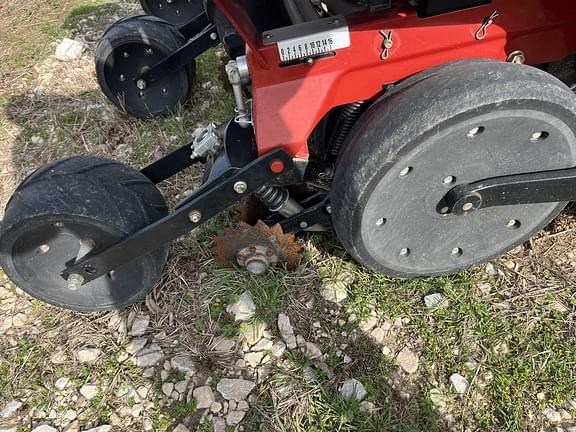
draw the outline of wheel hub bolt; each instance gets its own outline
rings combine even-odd
[[[147,86],[146,81],[142,79],[139,79],[136,84],[137,88],[140,90],[145,90]]]
[[[201,221],[202,217],[202,215],[200,211],[198,210],[191,210],[188,216],[190,221],[193,223],[198,223]]]
[[[269,265],[266,260],[259,257],[254,257],[246,261],[245,267],[249,273],[256,275],[260,275],[265,273],[268,269]]]
[[[240,194],[244,194],[246,191],[248,187],[247,183],[243,181],[238,181],[234,184],[233,188],[236,193]]]
[[[84,277],[78,274],[74,273],[70,274],[67,280],[67,288],[71,291],[75,291],[77,290],[83,285],[84,281]]]
[[[473,208],[473,204],[469,202],[464,204],[463,203],[462,210],[466,212],[472,209]]]

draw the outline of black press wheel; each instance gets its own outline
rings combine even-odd
[[[203,0],[140,0],[141,5],[146,14],[158,17],[174,25],[179,26],[183,25],[187,23],[198,15],[203,11]]]
[[[565,85],[549,74],[528,66],[478,60],[457,62],[416,76],[372,105],[355,126],[348,138],[336,169],[332,202],[334,226],[343,245],[361,263],[383,273],[404,277],[450,274],[474,264],[488,260],[523,242],[547,224],[561,211],[566,203],[548,203],[485,208],[464,216],[440,214],[437,205],[448,190],[459,184],[473,182],[490,177],[565,168],[576,166],[576,97]]]
[[[135,78],[184,45],[186,41],[184,37],[173,25],[154,17],[139,16],[122,19],[110,27],[103,35],[96,48],[96,73],[100,87],[110,101],[133,116],[144,118],[170,114],[189,99],[195,76],[195,62],[153,83],[138,83]]]
[[[0,264],[8,276],[15,284],[35,298],[60,307],[83,311],[109,310],[123,307],[143,299],[159,278],[167,258],[168,246],[163,246],[120,267],[108,274],[77,288],[71,285],[59,275],[66,263],[78,257],[81,243],[89,245],[95,253],[117,242],[121,239],[166,215],[167,210],[163,197],[154,184],[139,172],[123,164],[98,157],[80,156],[58,161],[35,172],[19,186],[7,205],[4,219],[0,228]]]

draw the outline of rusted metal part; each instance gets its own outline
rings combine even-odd
[[[270,227],[260,220],[253,226],[241,221],[236,228],[225,228],[224,233],[216,238],[213,250],[216,262],[222,265],[246,267],[251,273],[260,274],[265,272],[268,267],[274,267],[280,265],[285,265],[287,269],[295,269],[303,257],[303,244],[291,233],[285,234],[279,224]]]

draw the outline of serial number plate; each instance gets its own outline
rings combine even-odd
[[[326,54],[336,50],[350,46],[350,38],[349,29],[346,21],[343,16],[333,16],[272,30],[264,33],[264,45],[276,43],[280,58],[282,62],[288,62]]]
[[[338,49],[345,48],[350,46],[350,39],[348,29],[339,29],[332,31],[278,42],[278,49],[280,56],[282,62],[292,61],[328,53]]]

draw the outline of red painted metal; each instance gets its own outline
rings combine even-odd
[[[348,17],[352,46],[336,51],[336,56],[319,60],[310,66],[305,64],[281,67],[276,45],[264,46],[252,23],[245,13],[237,15],[240,0],[215,0],[246,40],[248,46],[247,55],[252,78],[253,104],[256,137],[259,153],[264,154],[275,148],[282,147],[295,157],[308,158],[307,139],[319,121],[334,107],[356,101],[372,99],[381,94],[385,85],[397,82],[420,71],[452,61],[470,58],[485,58],[505,60],[511,51],[523,50],[528,64],[537,64],[561,59],[576,51],[576,2],[554,2],[543,0],[494,0],[492,4],[422,19],[417,17],[414,8],[406,1],[396,2],[391,10],[377,14],[364,14]],[[392,30],[393,45],[386,60],[381,59],[383,38],[380,30]],[[496,10],[499,15],[487,29],[486,37],[480,41],[474,36],[482,24]]]

